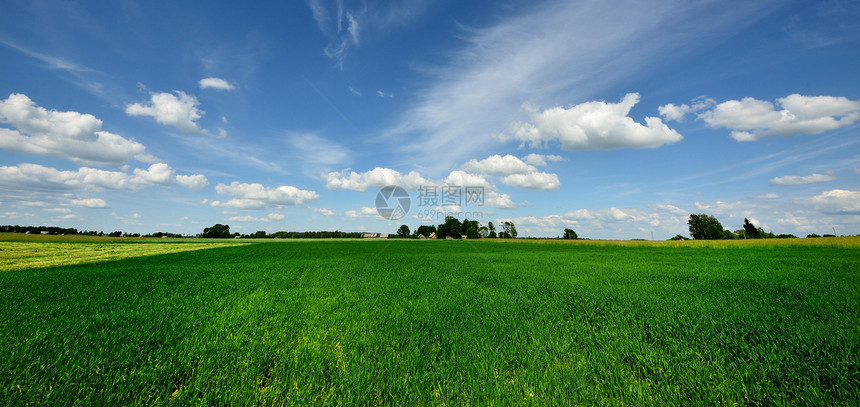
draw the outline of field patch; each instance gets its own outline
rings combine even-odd
[[[149,243],[131,242],[127,240],[123,242],[108,241],[104,242],[22,241],[0,241],[0,272],[15,270],[108,261],[136,257],[197,250],[236,245],[236,243]]]
[[[132,258],[106,263],[0,272],[0,405],[121,405],[529,405],[860,405],[860,257],[857,250],[837,247],[726,247],[722,249],[451,241],[286,241]]]

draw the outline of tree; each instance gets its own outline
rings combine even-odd
[[[408,226],[404,224],[405,225],[401,225],[397,231],[397,236],[401,238],[408,238],[410,234],[410,230]]]
[[[571,240],[578,239],[578,237],[576,233],[573,229],[565,228],[564,231],[563,239]]]
[[[216,224],[211,227],[207,228],[206,227],[200,237],[205,238],[229,238],[231,237],[229,225]]]
[[[439,225],[437,228],[437,238],[442,239],[450,236],[460,240],[462,233],[462,225],[460,221],[456,218],[452,216],[447,216],[444,224]]]
[[[488,222],[488,228],[489,232],[487,237],[490,238],[496,238],[497,236],[495,228],[495,225],[492,223],[494,222]]]
[[[752,239],[757,239],[761,237],[760,230],[756,228],[756,226],[751,223],[747,218],[744,218],[744,224],[743,226],[746,237]]]
[[[468,239],[480,239],[481,237],[480,233],[479,233],[478,229],[473,226],[471,226],[466,230],[465,234]]]
[[[513,222],[507,221],[506,220],[503,224],[503,232],[501,232],[500,237],[505,238],[515,238],[517,237],[517,233],[516,228]]]
[[[724,229],[718,220],[712,216],[705,214],[691,214],[688,221],[689,230],[692,237],[697,240],[717,240],[726,237],[724,234]]]

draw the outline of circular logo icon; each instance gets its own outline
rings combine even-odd
[[[400,187],[392,184],[381,189],[378,193],[376,199],[376,208],[379,215],[384,218],[390,220],[397,220],[405,217],[409,210],[411,205],[411,199],[407,191]]]

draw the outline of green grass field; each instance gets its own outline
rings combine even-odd
[[[97,263],[0,271],[0,404],[9,405],[556,405],[859,405],[860,399],[860,257],[855,238],[832,244],[807,244],[800,241],[755,245],[566,244],[476,241],[282,241],[153,255]]]

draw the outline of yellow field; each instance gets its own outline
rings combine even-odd
[[[245,243],[222,242],[209,242],[177,243],[152,239],[147,240],[122,238],[105,238],[81,236],[49,236],[2,234],[0,238],[0,272],[12,270],[98,262],[153,255],[197,250],[210,248],[239,245]]]

